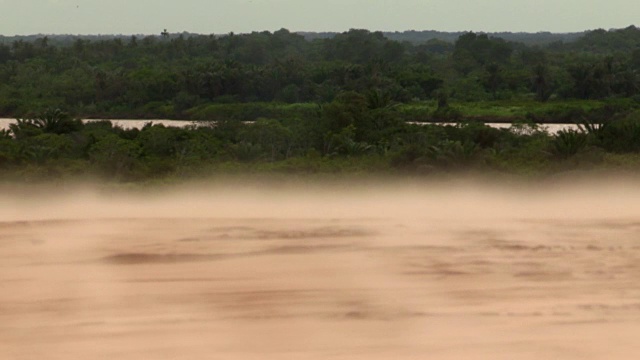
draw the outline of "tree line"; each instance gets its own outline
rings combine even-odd
[[[97,176],[119,181],[141,181],[153,179],[187,178],[233,172],[286,173],[352,173],[425,174],[476,171],[528,175],[541,175],[582,168],[634,169],[640,158],[640,112],[617,116],[604,122],[583,121],[578,130],[565,130],[553,135],[534,123],[513,124],[509,129],[493,128],[477,122],[464,122],[448,125],[406,123],[395,106],[391,106],[377,95],[363,96],[354,92],[344,93],[309,116],[298,119],[260,119],[251,123],[234,120],[205,123],[183,128],[147,124],[142,129],[118,127],[106,120],[85,123],[60,110],[50,110],[30,118],[19,119],[6,130],[0,131],[0,180],[36,181]]]
[[[228,34],[224,36],[164,33],[157,36],[88,39],[76,36],[61,42],[46,36],[0,44],[0,116],[9,117],[29,116],[51,109],[59,108],[82,117],[109,118],[174,118],[191,119],[213,104],[279,103],[284,104],[329,104],[347,91],[365,95],[376,92],[396,103],[410,104],[425,101],[474,101],[532,99],[542,102],[551,100],[624,98],[637,100],[640,87],[640,30],[634,27],[624,29],[591,31],[572,42],[557,41],[540,45],[529,45],[483,34],[463,33],[453,43],[435,39],[420,43],[391,40],[382,33],[356,29],[329,37],[310,39],[284,29],[272,33]]]

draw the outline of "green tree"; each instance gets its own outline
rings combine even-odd
[[[549,71],[547,65],[543,63],[538,63],[533,69],[532,84],[534,88],[535,92],[535,96],[536,100],[542,102],[546,102],[550,97],[552,93],[552,87],[551,82],[549,78]]]

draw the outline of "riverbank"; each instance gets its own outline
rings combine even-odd
[[[118,126],[127,129],[141,129],[148,124],[182,128],[193,126],[211,126],[216,124],[216,121],[208,121],[204,120],[200,121],[161,119],[81,119],[85,123],[107,121],[111,122],[114,126]],[[554,134],[564,130],[579,130],[579,125],[568,123],[542,123],[536,124],[540,129],[548,132]],[[515,125],[521,125],[512,123],[483,123],[487,126],[498,129],[507,129]],[[460,123],[444,122],[439,122],[435,123],[429,122],[411,122],[408,124],[417,125],[429,125],[431,124],[445,126],[455,126]],[[0,118],[0,129],[8,130],[10,124],[18,122],[16,119]]]
[[[584,123],[580,129],[576,125],[553,132],[537,124],[487,125],[475,122],[444,124],[407,123],[398,118],[394,110],[355,108],[348,102],[328,106],[317,118],[286,120],[260,119],[254,122],[220,121],[213,126],[196,126],[178,127],[149,124],[140,128],[115,126],[111,121],[80,121],[58,110],[16,123],[10,130],[0,133],[0,178],[22,181],[50,180],[57,178],[96,177],[125,182],[205,177],[217,174],[268,173],[295,174],[407,174],[427,176],[463,173],[492,173],[539,177],[575,170],[636,171],[640,162],[640,112],[614,118],[602,123]]]

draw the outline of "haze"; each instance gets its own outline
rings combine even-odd
[[[178,190],[158,189],[142,194],[85,190],[14,188],[0,194],[0,287],[0,358],[5,359],[252,359],[421,359],[453,360],[482,359],[637,359],[640,353],[637,334],[640,329],[640,248],[638,244],[640,193],[634,184],[608,181],[566,186],[547,184],[531,190],[474,184],[399,183],[371,186],[355,183],[295,186],[275,185],[188,186]]]
[[[547,31],[556,32],[570,32],[601,28],[620,28],[636,24],[640,14],[640,8],[635,0],[560,1],[548,0],[531,1],[519,0],[457,0],[324,0],[195,0],[171,1],[140,0],[136,1],[122,0],[103,1],[99,0],[0,0],[0,35],[55,34],[156,34],[167,28],[170,32],[227,33],[232,31],[238,33],[286,28],[292,31],[345,31],[351,28],[363,28],[388,31],[421,30],[460,31],[464,30],[493,32],[498,31],[527,32]]]

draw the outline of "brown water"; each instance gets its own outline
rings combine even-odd
[[[183,120],[169,120],[165,119],[147,120],[119,119],[115,120],[109,120],[115,125],[125,128],[136,128],[140,129],[148,123],[166,125],[164,126],[181,127],[192,126],[198,122]],[[578,126],[575,124],[541,124],[541,127],[551,133],[556,133],[562,130],[578,130]],[[15,119],[0,119],[0,129],[8,129],[10,124],[15,122]],[[496,128],[510,128],[513,124],[505,123],[488,123],[485,125]],[[411,124],[426,125],[427,123],[416,122]],[[438,123],[443,124],[455,125],[452,123]],[[98,120],[83,120],[86,121],[100,121]],[[206,124],[210,124],[210,122],[201,122]]]
[[[80,191],[45,199],[39,195],[1,196],[0,205],[0,359],[513,359],[636,359],[640,354],[640,191],[629,185],[604,186],[591,184],[580,187],[551,187],[545,190],[498,190],[494,187],[459,185],[317,187],[268,189],[256,186],[203,188],[196,191],[163,191],[161,196]]]
[[[120,126],[124,128],[135,128],[140,129],[148,123],[156,124],[160,124],[165,126],[180,127],[184,127],[193,125],[194,121],[180,120],[157,119],[151,120],[127,119],[115,119],[110,121],[115,125]],[[9,125],[17,121],[14,119],[4,118],[0,118],[0,129],[9,129]],[[83,122],[100,121],[102,120],[86,119]]]

